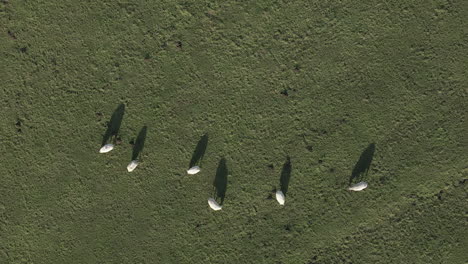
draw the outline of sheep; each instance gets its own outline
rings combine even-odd
[[[276,193],[276,199],[280,205],[284,205],[285,201],[285,196],[281,190],[278,190]]]
[[[215,199],[211,198],[209,198],[208,201],[208,203],[211,208],[212,209],[216,211],[221,210],[222,208],[222,206],[221,206],[217,203]]]
[[[99,149],[99,153],[106,153],[111,151],[114,147],[114,145],[112,144],[107,144],[103,146],[102,146],[100,150]]]
[[[192,167],[188,170],[187,171],[188,174],[192,175],[196,174],[201,171],[201,168],[198,166],[194,166]]]
[[[360,191],[366,189],[368,185],[367,182],[360,182],[358,183],[353,185],[348,188],[348,190],[353,191]]]
[[[128,172],[132,172],[138,165],[138,160],[133,160],[128,164],[127,168]]]

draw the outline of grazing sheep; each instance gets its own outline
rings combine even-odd
[[[107,144],[103,146],[102,146],[100,150],[99,149],[99,153],[106,153],[111,151],[114,147],[114,145],[112,144]]]
[[[353,185],[348,188],[348,190],[353,191],[359,191],[364,190],[368,186],[367,182],[360,182],[358,183]]]
[[[188,174],[192,175],[196,174],[201,171],[200,167],[198,166],[194,166],[192,167],[188,170],[187,171]]]
[[[221,206],[217,203],[215,199],[211,198],[209,198],[208,201],[208,203],[211,208],[212,209],[216,211],[221,210],[222,208],[222,206]]]
[[[278,190],[276,193],[276,199],[280,205],[284,205],[285,201],[285,196],[281,190]]]
[[[132,172],[138,165],[138,160],[132,160],[127,167],[128,172]]]

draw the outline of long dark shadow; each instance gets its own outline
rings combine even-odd
[[[226,163],[226,159],[222,158],[219,162],[215,178],[213,183],[215,196],[216,198],[220,198],[221,200],[220,204],[223,204],[227,188],[227,183],[228,169]]]
[[[139,156],[144,147],[146,137],[147,133],[147,126],[144,126],[140,131],[135,141],[135,143],[133,147],[132,158],[132,160],[134,160],[138,159]]]
[[[200,165],[202,161],[207,147],[208,141],[208,134],[204,134],[200,139],[193,153],[191,160],[189,164],[189,168],[190,168],[196,165]]]
[[[102,141],[102,145],[104,145],[108,142],[111,137],[117,137],[118,134],[120,129],[125,110],[125,106],[124,104],[120,104],[113,113],[110,120],[107,124],[107,129],[103,137]]]
[[[375,143],[371,143],[362,153],[359,159],[355,165],[349,180],[350,185],[353,181],[357,182],[363,180],[364,176],[366,176],[370,168],[375,150]]]
[[[290,157],[288,156],[286,161],[283,166],[280,178],[280,188],[284,195],[288,194],[287,193],[291,175],[292,169],[291,160],[290,162]]]

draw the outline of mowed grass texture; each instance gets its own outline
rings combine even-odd
[[[0,263],[276,263],[289,264],[332,263],[464,263],[468,260],[467,189],[468,168],[467,97],[468,8],[466,1],[345,1],[4,1],[0,1],[0,152]],[[98,154],[111,114],[121,103],[126,107],[119,132],[120,142],[111,153]],[[375,148],[367,175],[368,188],[361,192],[346,191],[355,166],[371,143]],[[207,198],[214,195],[213,184],[218,165],[224,157],[228,174],[223,209],[215,212],[208,207]],[[200,138],[206,134],[209,138],[198,175],[185,174]],[[125,169],[133,157],[132,145],[143,127],[148,126],[139,165],[132,174]],[[290,160],[286,204],[282,207],[273,199],[289,156]]]

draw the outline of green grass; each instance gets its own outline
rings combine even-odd
[[[467,125],[468,61],[468,6],[463,0],[417,1],[148,1],[1,1],[0,6],[0,156],[0,263],[293,263],[468,263],[467,209],[468,141]],[[363,150],[371,143],[375,143],[375,153],[367,178],[369,188],[360,193],[346,191],[350,175]],[[108,122],[115,108],[123,102],[126,108],[120,131],[122,143],[107,155],[97,153]],[[207,206],[218,164],[224,156],[229,173],[223,211],[214,212]],[[191,177],[185,173],[199,138],[207,132],[210,138],[200,173]],[[292,170],[285,207],[268,197],[280,184],[281,168],[290,155]],[[132,157],[131,143],[144,125],[149,126],[140,166],[131,174],[125,170]]]

